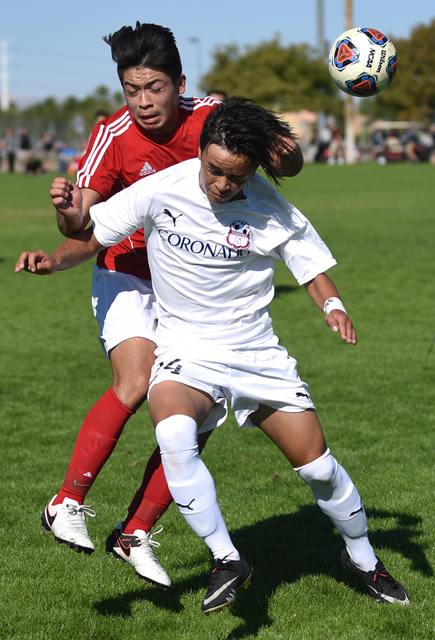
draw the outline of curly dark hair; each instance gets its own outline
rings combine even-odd
[[[164,73],[171,78],[174,85],[182,74],[182,68],[181,59],[173,33],[168,28],[153,24],[136,22],[136,27],[125,26],[114,33],[102,38],[111,48],[112,59],[117,63],[117,73],[122,85],[124,72],[130,68],[150,68]]]
[[[228,99],[216,107],[206,119],[200,137],[200,148],[203,152],[211,143],[225,148],[233,154],[245,156],[263,169],[266,174],[277,186],[280,182],[281,176],[278,170],[273,164],[274,155],[281,150],[286,150],[286,140],[296,140],[290,126],[279,115],[255,104],[252,100],[237,96]]]

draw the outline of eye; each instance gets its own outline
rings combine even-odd
[[[154,93],[158,93],[164,89],[164,85],[153,85],[150,89],[151,92]]]

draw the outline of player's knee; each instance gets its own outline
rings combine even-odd
[[[133,396],[136,402],[142,402],[146,399],[149,387],[150,371],[138,371],[135,377],[129,379],[129,388],[131,388]]]
[[[137,410],[145,400],[147,396],[149,385],[149,371],[145,372],[139,371],[132,376],[133,372],[129,372],[127,376],[114,371],[113,389],[120,400],[128,407],[133,410]]]
[[[337,472],[338,464],[328,448],[324,454],[315,460],[301,467],[294,469],[298,474],[307,484],[311,486],[318,483],[323,484],[331,484],[334,482]]]
[[[199,459],[199,455],[197,441],[197,426],[195,421],[187,416],[183,415],[174,415],[159,422],[156,427],[156,436],[160,449],[162,461],[167,481],[170,488],[175,484],[180,485],[186,484],[196,468],[195,465]]]
[[[160,449],[162,457],[166,454],[174,455],[183,451],[198,451],[197,438],[197,423],[191,418],[184,415],[173,415],[159,422],[156,426],[156,436]]]

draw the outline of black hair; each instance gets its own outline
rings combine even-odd
[[[117,73],[122,85],[124,72],[130,68],[150,68],[164,73],[171,78],[174,85],[182,74],[182,68],[181,59],[173,33],[168,28],[153,24],[137,22],[134,30],[132,26],[125,26],[112,34],[102,38],[111,48],[112,58],[117,64]]]
[[[274,166],[273,161],[275,154],[285,150],[286,146],[285,140],[296,140],[290,126],[275,113],[257,105],[251,100],[240,97],[232,97],[221,103],[210,113],[205,122],[200,137],[199,145],[202,152],[211,144],[215,144],[226,149],[231,153],[248,157],[254,163],[262,168],[266,174],[277,186],[280,182],[281,176],[278,169]]]

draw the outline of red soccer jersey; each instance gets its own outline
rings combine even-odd
[[[127,106],[97,124],[93,129],[87,150],[80,162],[77,178],[77,185],[81,188],[89,188],[99,193],[105,201],[118,191],[131,185],[141,178],[197,156],[198,152],[199,138],[205,119],[218,103],[214,98],[185,98],[180,95],[178,122],[174,131],[167,136],[146,133],[134,120]],[[99,253],[97,260],[97,266],[129,274],[145,279],[150,279],[146,248],[144,240],[143,231],[139,230],[122,242]]]

